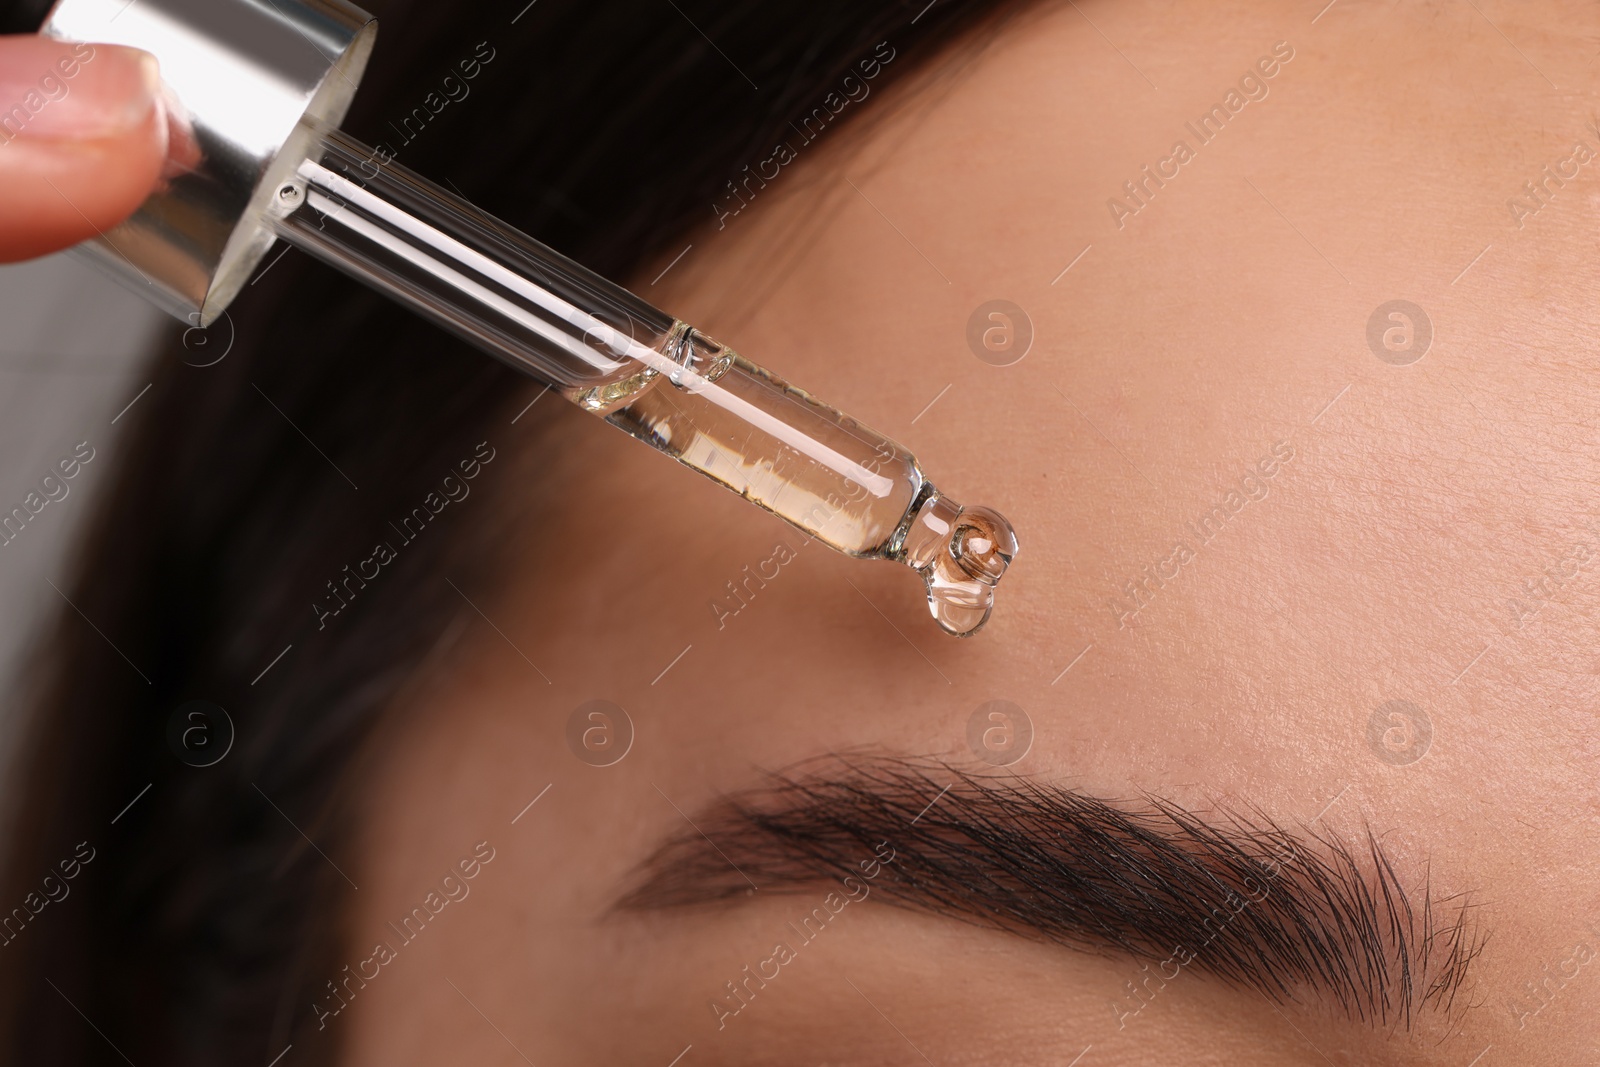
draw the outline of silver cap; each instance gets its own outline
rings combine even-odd
[[[58,0],[40,32],[69,41],[126,45],[149,51],[158,59],[173,129],[172,161],[185,168],[148,198],[127,221],[76,248],[110,274],[191,325],[208,326],[236,296],[274,240],[260,223],[271,197],[302,160],[313,139],[312,121],[337,126],[349,107],[371,51],[377,24],[371,15],[341,0]]]

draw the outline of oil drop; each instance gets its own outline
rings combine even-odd
[[[941,496],[931,485],[925,485],[926,499],[911,517],[899,558],[923,577],[930,611],[941,628],[957,637],[973,636],[987,621],[994,606],[994,589],[1019,550],[1015,532],[1006,519],[997,512],[983,507],[965,508]]]

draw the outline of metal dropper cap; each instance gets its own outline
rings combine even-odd
[[[78,248],[104,270],[172,314],[194,325],[208,326],[236,296],[275,239],[262,220],[269,201],[302,160],[315,138],[309,124],[320,121],[336,127],[350,105],[373,45],[377,24],[371,15],[341,0],[58,0],[40,33],[76,42],[128,45],[150,52],[159,60],[175,150],[168,154],[185,169],[164,182],[128,220]]]

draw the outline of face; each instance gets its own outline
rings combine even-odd
[[[335,857],[354,880],[338,987],[319,1006],[348,1063],[944,1064],[1556,1064],[1587,1062],[1600,1038],[1600,811],[1593,783],[1600,563],[1596,225],[1600,220],[1592,11],[1579,4],[1401,6],[1342,0],[1319,13],[1303,4],[1041,5],[980,31],[906,81],[857,101],[863,123],[811,143],[742,201],[708,205],[711,223],[633,287],[736,349],[909,447],[942,492],[1005,513],[1022,542],[987,629],[968,641],[939,633],[908,570],[843,558],[584,414],[548,400],[494,434],[502,501],[529,500],[510,560],[472,592],[369,760],[358,852]]]

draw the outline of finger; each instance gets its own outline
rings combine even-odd
[[[157,182],[167,150],[166,112],[159,99],[159,77],[155,58],[140,50],[110,45],[77,44],[33,36],[0,36],[0,263],[26,259],[63,248],[109,230],[135,210]]]

